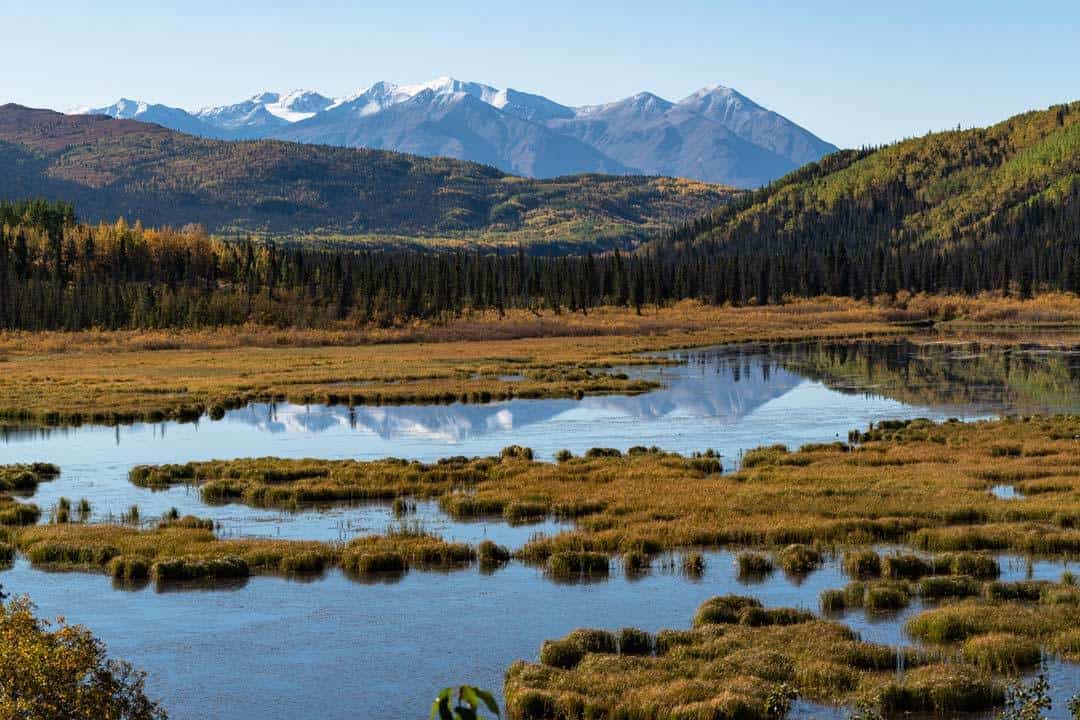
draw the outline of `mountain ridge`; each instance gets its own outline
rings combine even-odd
[[[674,103],[647,91],[609,103],[572,107],[536,94],[443,76],[432,81],[400,85],[381,81],[351,95],[335,99],[311,90],[295,90],[284,94],[265,90],[239,102],[190,112],[179,108],[124,99],[112,105],[81,112],[156,123],[186,133],[223,140],[276,139],[439,155],[491,164],[506,172],[540,178],[586,172],[675,176],[741,187],[758,187],[838,149],[803,128],[724,85],[710,85]],[[462,107],[455,119],[448,121],[448,106],[456,102]],[[599,118],[607,118],[603,132],[594,131]]]
[[[84,220],[112,222],[121,216],[153,225],[204,224],[210,231],[332,236],[374,235],[416,238],[434,238],[565,247],[585,242],[597,246],[628,246],[660,230],[701,214],[732,196],[730,189],[690,181],[633,176],[583,175],[543,181],[516,177],[489,166],[446,158],[426,158],[382,150],[343,148],[268,140],[230,142],[182,134],[159,125],[95,115],[68,115],[10,104],[0,106],[0,198],[18,200],[36,196],[73,203]]]

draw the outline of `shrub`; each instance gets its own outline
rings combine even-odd
[[[605,458],[622,457],[622,453],[618,449],[612,448],[604,448],[594,447],[586,451],[585,456],[587,458]]]
[[[573,454],[570,450],[566,449],[562,449],[556,453],[555,459],[559,463],[563,463],[567,462],[573,458]]]

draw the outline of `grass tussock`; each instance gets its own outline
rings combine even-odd
[[[847,626],[818,619],[805,611],[764,608],[754,599],[728,595],[708,600],[698,610],[691,630],[663,630],[654,636],[634,630],[617,633],[579,629],[562,638],[543,643],[538,663],[517,662],[508,670],[505,687],[508,715],[513,720],[552,718],[740,718],[760,720],[771,718],[766,701],[783,682],[809,700],[824,703],[869,703],[888,713],[925,712],[948,715],[963,711],[987,709],[1004,702],[1003,684],[986,668],[962,658],[944,664],[936,654],[861,642]],[[756,622],[769,617],[774,622]],[[898,665],[907,669],[898,675]]]

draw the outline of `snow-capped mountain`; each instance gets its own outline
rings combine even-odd
[[[156,123],[182,132],[223,139],[271,138],[321,144],[387,149],[423,155],[442,155],[489,164],[511,173],[540,177],[587,172],[671,175],[745,187],[762,185],[837,148],[728,87],[707,87],[676,103],[646,92],[612,103],[572,108],[535,94],[443,77],[428,82],[399,85],[382,81],[349,96],[334,99],[310,90],[260,93],[238,103],[190,112],[178,108],[123,99],[111,106],[79,111]]]

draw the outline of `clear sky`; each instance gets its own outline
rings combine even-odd
[[[2,0],[0,14],[5,39],[0,44],[0,101],[60,109],[110,104],[121,96],[189,108],[235,102],[262,90],[314,89],[329,95],[345,95],[381,79],[404,83],[446,75],[534,92],[571,105],[611,101],[645,90],[676,100],[707,84],[727,84],[842,147],[878,143],[948,127],[988,124],[1024,110],[1080,98],[1080,0],[1020,2],[956,0],[893,2],[819,0],[815,2],[639,0],[474,0],[468,3],[434,0],[371,3],[328,0],[287,3],[271,0]]]

